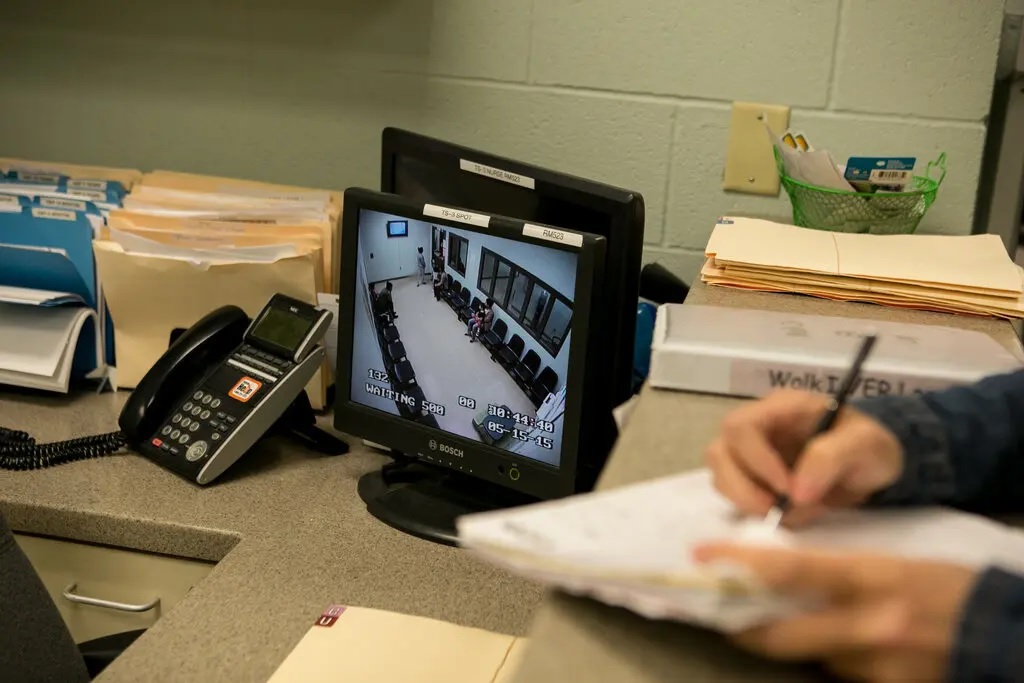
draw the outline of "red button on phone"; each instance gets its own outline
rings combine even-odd
[[[156,447],[161,447],[163,442],[162,441],[162,440],[158,438],[154,438],[151,443]]]

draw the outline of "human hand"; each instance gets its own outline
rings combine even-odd
[[[786,524],[798,525],[816,517],[828,507],[857,505],[873,493],[895,482],[903,468],[903,449],[896,437],[879,422],[850,406],[844,406],[831,430],[812,438],[813,432],[825,411],[829,398],[825,395],[787,389],[737,408],[723,419],[719,434],[706,450],[705,459],[713,475],[715,487],[744,513],[764,516],[773,505],[777,494],[788,494],[792,507],[786,518]]]
[[[749,567],[766,587],[783,594],[821,599],[823,603],[819,609],[755,627],[733,637],[741,647],[774,659],[794,661],[819,661],[837,675],[846,679],[879,683],[926,683],[945,679],[960,615],[978,573],[972,569],[950,564],[857,553],[830,554],[821,552],[728,545],[706,545],[695,550],[697,562],[726,561]]]

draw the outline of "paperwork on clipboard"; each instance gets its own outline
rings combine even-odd
[[[883,552],[898,556],[953,562],[975,568],[995,563],[1013,570],[1024,570],[1024,533],[983,517],[939,507],[881,510],[840,510],[829,512],[815,524],[797,531],[779,530],[771,539],[751,534],[751,522],[740,518],[730,503],[714,490],[708,470],[698,470],[625,487],[501,511],[478,513],[458,519],[459,543],[487,561],[542,583],[629,609],[647,617],[690,622],[728,633],[808,609],[808,603],[768,592],[738,567],[697,565],[692,558],[692,549],[706,542],[769,543],[826,550]]]

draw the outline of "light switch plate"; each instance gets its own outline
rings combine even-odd
[[[788,127],[790,110],[788,106],[741,102],[733,102],[726,154],[726,162],[722,189],[733,191],[764,195],[778,195],[780,184],[770,140],[765,128],[764,117],[773,132],[781,136]]]

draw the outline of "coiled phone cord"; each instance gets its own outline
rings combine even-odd
[[[38,445],[28,433],[0,427],[0,469],[11,470],[33,470],[113,454],[125,447],[127,442],[125,435],[119,431]]]

